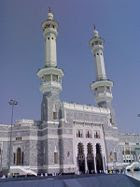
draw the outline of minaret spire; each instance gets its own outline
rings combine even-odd
[[[113,118],[114,114],[113,110],[112,109],[112,97],[113,99],[112,92],[113,82],[109,80],[108,79],[106,73],[104,59],[104,51],[103,40],[100,36],[98,31],[96,29],[94,24],[94,29],[93,36],[91,39],[89,43],[93,54],[94,56],[96,67],[96,81],[91,84],[91,90],[95,93],[96,101],[97,105],[100,107],[109,108],[111,112],[111,118]],[[112,123],[113,123],[114,119],[111,119]]]
[[[53,114],[50,112],[48,112],[48,103],[50,103],[49,106],[51,108],[55,108],[56,112],[58,109],[57,107],[60,105],[55,104],[58,106],[56,107],[54,103],[59,103],[59,95],[62,90],[62,83],[63,71],[57,67],[57,50],[56,43],[58,31],[58,23],[55,21],[54,16],[50,8],[49,8],[48,12],[48,16],[47,20],[44,21],[42,25],[43,32],[45,43],[45,60],[44,67],[40,69],[37,73],[38,76],[41,80],[41,84],[40,89],[43,95],[42,106],[42,120],[52,120],[53,118]]]

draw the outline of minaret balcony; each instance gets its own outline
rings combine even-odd
[[[43,94],[47,92],[50,92],[54,89],[58,89],[56,90],[62,91],[62,84],[59,82],[53,81],[49,81],[51,82],[42,82],[40,86],[40,90]]]
[[[57,37],[58,32],[57,31],[58,26],[57,22],[56,22],[53,20],[47,20],[43,22],[42,27],[44,33],[44,37],[45,36],[50,33],[54,33]]]
[[[58,33],[56,28],[47,28],[43,30],[43,34],[45,38],[48,34],[50,34],[51,33],[55,35],[56,37]]]
[[[64,75],[63,71],[62,70],[62,69],[51,67],[45,67],[41,69],[37,72],[37,75],[41,80],[44,75],[48,75],[52,74],[57,75],[60,77],[63,77]]]
[[[108,79],[104,80],[96,81],[92,83],[91,84],[91,88],[93,91],[97,88],[102,87],[111,87],[112,89],[113,85],[113,82],[110,80],[106,80]]]

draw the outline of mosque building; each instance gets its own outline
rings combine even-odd
[[[12,166],[20,166],[26,169],[28,168],[38,173],[74,173],[78,172],[85,173],[99,172],[114,168],[122,168],[129,163],[136,160],[140,161],[140,135],[120,133],[116,125],[115,114],[112,104],[112,94],[113,82],[107,78],[104,59],[104,43],[98,31],[94,28],[93,35],[89,41],[89,45],[93,54],[94,62],[96,65],[96,80],[90,83],[90,87],[96,100],[96,106],[83,105],[67,102],[63,102],[60,98],[60,94],[62,91],[62,84],[64,73],[57,62],[57,47],[56,43],[58,32],[58,24],[55,19],[53,13],[49,10],[47,20],[44,21],[42,25],[43,34],[45,42],[45,62],[42,68],[38,70],[37,75],[41,81],[40,90],[42,94],[41,113],[41,121],[29,120],[18,120],[12,127],[5,124],[0,124],[0,169],[5,170]]]

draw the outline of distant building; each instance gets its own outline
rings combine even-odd
[[[113,82],[107,78],[104,61],[103,44],[103,40],[95,28],[94,32],[89,44],[93,53],[95,64],[96,62],[96,80],[90,84],[91,90],[94,94],[96,101],[96,106],[80,105],[80,104],[64,102],[60,100],[60,93],[62,90],[62,79],[64,74],[62,69],[58,68],[57,61],[57,49],[56,44],[58,25],[54,18],[53,13],[49,11],[47,20],[43,22],[42,26],[45,43],[45,61],[44,66],[36,73],[41,81],[40,90],[43,96],[41,107],[41,121],[27,120],[19,120],[13,125],[12,134],[12,147],[11,156],[9,151],[10,141],[10,125],[0,124],[0,169],[7,169],[9,164],[9,157],[12,166],[19,165],[25,168],[29,168],[40,173],[42,172],[47,173],[61,172],[65,173],[80,172],[84,173],[87,172],[99,172],[107,169],[120,168],[124,167],[128,163],[136,160],[140,160],[140,136],[132,134],[120,134],[116,125],[114,111],[112,107],[112,92]]]

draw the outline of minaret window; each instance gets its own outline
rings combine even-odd
[[[98,45],[98,41],[95,41],[95,45]]]
[[[52,75],[52,80],[54,81],[58,81],[58,75]]]
[[[52,36],[52,41],[54,39]]]
[[[51,81],[51,75],[46,75],[45,78],[46,81]]]
[[[99,53],[96,54],[99,55]]]
[[[102,42],[99,42],[100,45],[102,45]]]
[[[58,118],[57,107],[54,103],[53,107],[53,111],[52,115],[54,116],[52,116],[54,121],[55,120]]]
[[[48,36],[48,41],[50,39]]]

